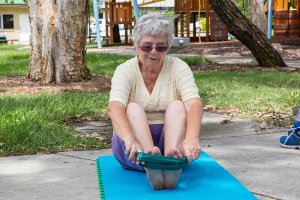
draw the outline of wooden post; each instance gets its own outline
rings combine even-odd
[[[206,16],[206,40],[208,43],[209,39],[209,26],[210,28],[209,17],[210,17],[209,14],[210,16],[209,11],[209,7],[208,0],[205,0],[205,4]]]
[[[284,0],[283,10],[284,8],[284,10],[288,10],[289,9],[288,6],[288,0]]]
[[[181,37],[184,37],[184,22],[183,15],[183,11],[181,11],[180,14],[180,29]]]
[[[279,10],[283,8],[283,1],[282,0],[278,1],[279,0],[274,0],[273,3],[273,10]],[[267,9],[268,11],[268,6]],[[269,5],[269,2],[268,3]]]
[[[109,24],[108,17],[109,19],[108,12],[109,9],[108,4],[109,6],[108,2],[105,2],[105,17],[106,25],[105,24],[106,28],[105,32],[106,30],[106,35],[105,39],[106,41],[106,45],[110,44],[109,43],[108,36]]]
[[[178,21],[179,23],[178,18],[177,16],[174,20],[174,36],[177,37],[178,37]],[[177,0],[175,0],[174,3],[174,14],[176,15],[179,11],[178,6],[180,2]]]
[[[128,11],[127,8],[128,10],[127,4],[123,4],[125,5],[122,5],[122,9],[120,11],[120,17],[123,23],[124,23],[125,39],[125,43],[128,43],[128,24],[125,22],[130,19],[127,19],[126,15]]]
[[[174,26],[175,30],[174,29],[175,33],[174,32],[176,38],[177,36],[178,38],[178,18],[176,18],[174,22]]]
[[[114,40],[113,27],[114,25],[112,23],[114,19],[113,10],[114,12],[113,8],[113,4],[111,3],[110,2],[109,10],[109,14],[110,20],[109,24],[110,38],[110,44],[112,45]]]
[[[195,41],[196,41],[196,31],[197,33],[196,27],[197,17],[197,13],[193,12],[192,15],[193,30],[193,36],[192,40]]]
[[[200,29],[201,25],[201,19],[200,21],[201,16],[201,12],[202,4],[201,0],[199,0],[198,11],[197,19],[199,22],[199,35],[198,40],[199,38],[199,44],[201,44],[201,27]]]
[[[300,9],[300,0],[297,0],[296,7],[296,9]]]
[[[190,22],[190,10],[191,2],[192,1],[188,0],[186,2],[186,31],[188,39],[190,36],[190,30],[189,26]]]

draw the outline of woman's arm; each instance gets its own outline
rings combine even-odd
[[[186,134],[183,143],[183,151],[185,155],[188,159],[189,161],[197,159],[200,155],[200,149],[201,151],[200,144],[200,131],[203,112],[203,104],[200,98],[194,98],[184,102],[184,105],[186,109],[187,115],[187,125]]]
[[[118,135],[122,141],[124,141],[126,149],[125,152],[128,156],[131,161],[135,163],[136,161],[137,153],[142,151],[142,149],[135,137],[132,129],[127,118],[125,110],[126,110],[125,106],[121,103],[117,101],[110,101],[108,107],[108,113],[112,121],[112,124],[115,131]]]

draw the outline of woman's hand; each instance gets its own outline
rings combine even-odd
[[[200,131],[203,112],[203,104],[201,100],[202,99],[194,98],[184,102],[184,103],[187,113],[187,126],[186,133],[182,148],[185,156],[187,157],[189,161],[195,160],[199,157],[201,153],[200,142]]]
[[[139,143],[134,139],[126,139],[125,141],[124,139],[125,147],[125,153],[128,157],[130,161],[131,160],[132,163],[138,164],[140,164],[136,162],[138,161],[136,161],[138,152],[142,152],[142,149]]]
[[[201,154],[201,150],[200,145],[199,138],[194,138],[196,139],[185,139],[183,142],[183,152],[186,157],[187,157],[188,161],[196,160],[200,155]]]

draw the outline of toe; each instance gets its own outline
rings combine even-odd
[[[157,155],[161,155],[161,153],[160,149],[156,146],[154,146],[152,152],[153,154]]]

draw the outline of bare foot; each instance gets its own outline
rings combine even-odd
[[[154,190],[159,190],[164,189],[164,178],[163,171],[161,170],[145,168],[145,169],[147,176],[148,179],[151,185]],[[161,152],[159,148],[155,146],[152,150],[152,154],[161,155]]]
[[[178,169],[180,170],[164,170],[165,184],[165,188],[168,189],[172,189],[176,188],[177,183],[180,177],[182,170],[183,169]],[[167,153],[168,158],[169,157],[178,157],[176,151],[173,149]]]

